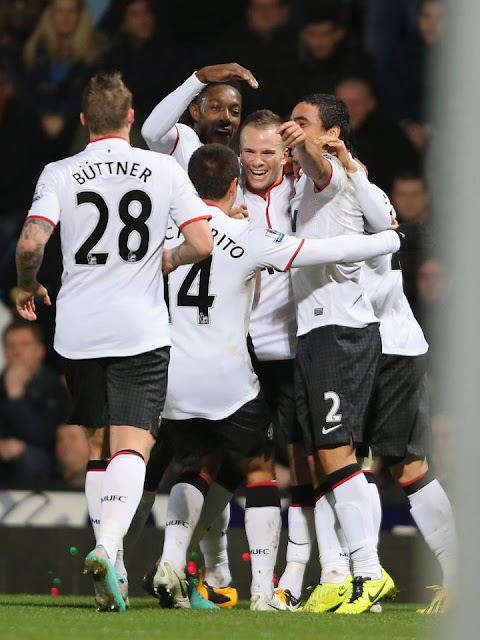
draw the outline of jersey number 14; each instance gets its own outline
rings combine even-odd
[[[182,307],[196,307],[198,310],[198,322],[201,326],[210,324],[210,309],[213,305],[216,296],[209,293],[210,278],[213,255],[211,255],[202,261],[192,265],[181,285],[178,291],[176,301],[177,306]],[[167,275],[165,278],[164,292],[166,305],[170,313],[170,300],[169,279]],[[191,293],[191,289],[197,279],[198,281],[196,293]]]

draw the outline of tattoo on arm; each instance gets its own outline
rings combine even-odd
[[[175,268],[183,264],[183,263],[180,257],[180,249],[183,243],[179,245],[172,249],[171,254],[171,258],[172,262],[175,267]]]
[[[18,280],[18,286],[22,289],[32,289],[36,282],[36,276],[41,264],[43,258],[44,248],[54,229],[53,225],[47,221],[37,218],[28,218],[25,223],[19,240],[17,245],[16,256],[16,261]]]

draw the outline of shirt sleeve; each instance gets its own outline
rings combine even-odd
[[[365,229],[370,232],[374,233],[388,229],[391,223],[391,218],[393,207],[387,195],[378,187],[369,181],[362,167],[358,165],[358,169],[355,173],[349,174],[355,189],[356,196],[360,205],[365,221]]]
[[[305,241],[275,230],[259,227],[250,226],[248,232],[248,244],[250,257],[252,261],[252,270],[266,268],[272,268],[278,271],[287,272],[299,251]]]
[[[33,197],[32,204],[26,218],[38,218],[43,219],[49,222],[55,227],[60,220],[61,208],[59,194],[59,174],[53,163],[45,167],[38,180]]]
[[[350,235],[324,239],[309,239],[305,240],[294,257],[289,267],[301,267],[332,263],[347,263],[358,262],[382,255],[393,253],[400,249],[400,240],[398,234],[394,231],[390,230],[372,235]]]
[[[185,110],[196,96],[207,86],[199,81],[194,72],[185,82],[162,100],[153,110],[143,124],[141,132],[150,149],[161,153],[172,154],[178,144],[180,136],[180,128],[176,125],[179,119]]]
[[[170,170],[172,177],[172,197],[171,202],[170,215],[180,231],[189,223],[204,219],[209,221],[211,217],[210,209],[201,199],[195,190],[187,174],[174,159],[169,159],[172,165]]]
[[[339,193],[344,189],[347,184],[348,180],[345,170],[343,166],[338,159],[328,154],[324,154],[331,166],[331,175],[328,184],[322,189],[318,189],[312,179],[305,174],[301,172],[295,187],[296,195],[300,196],[300,200],[297,204],[304,224],[308,221],[309,211],[312,216],[323,206],[328,203]],[[309,203],[310,206],[301,206]]]

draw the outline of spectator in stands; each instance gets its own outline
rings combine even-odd
[[[27,70],[27,97],[41,117],[43,127],[47,135],[56,142],[54,156],[60,157],[67,152],[71,137],[78,120],[82,90],[88,79],[92,74],[103,48],[103,38],[93,27],[83,0],[52,0],[44,11],[36,28],[24,47],[24,59]]]
[[[43,366],[45,347],[37,324],[17,320],[6,328],[3,335],[6,363],[6,367],[0,379],[0,479],[5,484],[27,483],[38,474],[51,468],[54,462],[53,454],[56,429],[66,416],[68,404],[68,395],[65,387],[58,376],[52,373]]]
[[[429,218],[429,213],[430,197],[423,174],[419,171],[412,170],[400,173],[395,176],[393,182],[390,196],[396,211],[398,222],[405,223],[415,222],[425,224]]]
[[[347,32],[340,18],[338,4],[330,1],[318,0],[305,13],[305,17],[299,35],[299,45],[296,65],[289,72],[289,80],[292,84],[292,98],[299,98],[303,95],[313,92],[333,93],[340,81],[347,77],[354,77],[365,78],[371,83],[375,82],[376,75],[372,64],[367,54],[347,37]]]
[[[246,115],[267,105],[276,112],[286,115],[291,107],[291,97],[285,89],[285,78],[291,76],[285,76],[285,67],[289,68],[296,52],[296,32],[290,21],[290,3],[286,0],[249,0],[246,8],[245,19],[243,23],[228,30],[218,40],[215,50],[214,59],[226,62],[233,61],[253,70],[259,83],[259,88],[255,91],[244,90],[243,95],[243,113]]]
[[[356,153],[361,161],[368,167],[370,180],[389,193],[395,175],[403,170],[416,168],[419,162],[419,155],[399,126],[383,117],[378,108],[378,102],[372,85],[368,80],[357,77],[351,77],[343,80],[336,86],[335,93],[346,105],[349,111],[355,149]]]
[[[89,451],[87,441],[83,427],[78,425],[64,424],[58,427],[56,434],[55,450],[57,462],[59,469],[59,483],[70,488],[84,488],[86,472],[86,467],[89,457]]]
[[[177,64],[172,64],[172,60],[177,58],[177,50],[174,42],[164,33],[159,33],[156,23],[156,17],[150,0],[124,0],[120,7],[120,37],[103,59],[102,66],[107,70],[117,70],[121,72],[125,82],[133,94],[137,121],[140,125],[160,100],[174,89],[186,74],[186,70],[179,69]]]
[[[0,165],[3,169],[0,173],[0,273],[6,268],[8,244],[22,224],[31,201],[31,197],[39,174],[47,159],[45,152],[46,139],[39,120],[35,113],[18,100],[16,89],[10,76],[10,69],[0,61]],[[12,246],[11,259],[13,256],[14,246]],[[2,281],[0,288],[5,287]]]
[[[427,100],[432,81],[432,62],[438,54],[438,48],[446,31],[445,12],[445,6],[442,0],[423,0],[418,16],[417,25],[418,29],[416,33],[399,46],[392,55],[392,60],[386,69],[384,82],[386,89],[388,109],[397,122],[402,123],[409,138],[414,146],[421,151],[425,149],[431,130],[430,117]]]

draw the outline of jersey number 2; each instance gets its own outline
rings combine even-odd
[[[210,317],[209,312],[215,300],[215,296],[209,293],[210,276],[213,256],[211,255],[202,261],[192,265],[178,291],[177,298],[177,306],[182,307],[197,307],[198,311],[198,321],[200,325],[206,325],[210,324]],[[169,309],[169,284],[168,276],[165,280],[165,301]],[[197,293],[189,293],[196,279],[198,279],[198,286]]]
[[[118,210],[119,216],[124,225],[118,237],[118,251],[121,258],[126,262],[139,262],[147,253],[149,242],[149,230],[146,222],[152,213],[152,203],[147,193],[139,190],[131,190],[122,197],[119,203]],[[108,224],[109,216],[108,206],[102,196],[96,192],[84,191],[76,194],[77,206],[84,204],[92,204],[97,208],[99,215],[97,225],[75,254],[75,263],[83,265],[106,265],[109,253],[92,253],[92,249],[98,244],[105,232]],[[133,231],[137,232],[140,238],[140,243],[137,249],[131,251],[128,246],[129,237]],[[141,207],[140,213],[137,217],[130,215],[129,208],[132,202],[138,202]]]

